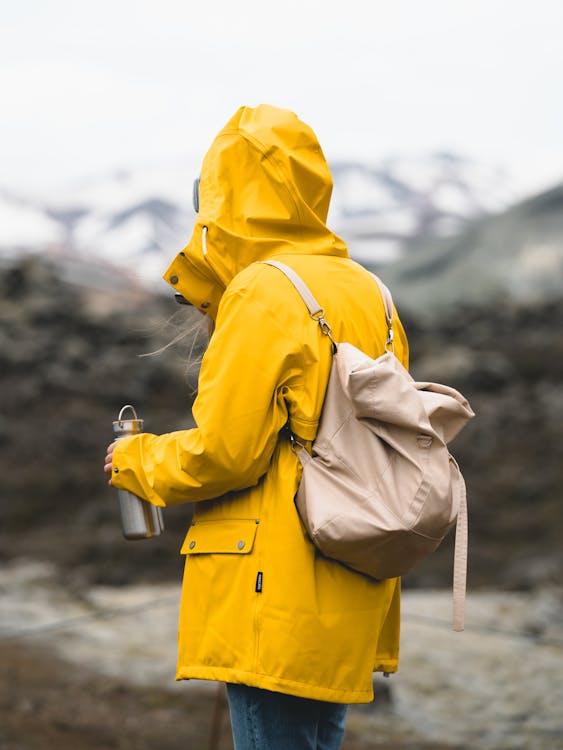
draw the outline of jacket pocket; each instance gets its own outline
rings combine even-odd
[[[190,528],[181,549],[181,554],[188,555],[217,553],[224,554],[248,554],[252,551],[259,523],[258,519],[224,519],[226,520],[202,521],[195,521]]]

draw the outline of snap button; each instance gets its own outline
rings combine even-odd
[[[242,540],[240,540],[237,545],[238,549],[241,550],[245,547],[245,542]]]
[[[114,469],[113,470],[115,474],[119,473],[119,469],[118,467],[114,467]]]
[[[178,283],[179,279],[177,275],[172,275],[170,278],[170,283],[174,285]]]
[[[192,540],[189,545],[189,549],[194,549],[195,545],[196,547],[196,542],[193,540]]]
[[[210,302],[204,302],[201,304],[201,308],[203,309],[206,309],[210,306]]]

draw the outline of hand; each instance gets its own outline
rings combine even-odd
[[[114,449],[118,441],[114,441],[107,447],[107,451],[105,459],[104,468],[104,472],[110,475],[110,479],[107,481],[110,486],[112,483],[111,475],[112,473],[112,465],[113,455]]]

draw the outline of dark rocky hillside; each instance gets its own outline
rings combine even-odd
[[[0,281],[0,317],[2,321],[0,347],[1,394],[0,425],[2,487],[0,556],[29,556],[55,561],[74,575],[114,583],[176,575],[180,562],[176,553],[189,507],[167,512],[168,534],[145,543],[126,543],[120,535],[115,493],[107,486],[102,471],[105,448],[112,439],[112,422],[124,404],[133,403],[145,420],[145,428],[156,432],[190,426],[195,374],[187,372],[187,344],[158,356],[139,358],[139,354],[151,352],[173,339],[178,329],[165,323],[174,315],[178,324],[190,314],[171,299],[154,298],[138,290],[121,289],[110,294],[62,282],[55,268],[32,259],[3,270]]]
[[[492,309],[469,309],[452,312],[431,328],[407,318],[406,324],[411,344],[412,375],[418,380],[441,380],[457,388],[469,399],[477,416],[452,444],[452,451],[460,464],[467,482],[470,526],[470,583],[505,588],[529,588],[537,584],[558,581],[563,560],[563,518],[562,514],[563,456],[563,302],[553,302],[542,306],[526,307],[499,306]],[[451,543],[442,548],[412,576],[413,580],[445,582],[446,556],[452,547]]]
[[[111,423],[122,405],[132,401],[145,419],[148,431],[159,432],[189,426],[194,374],[186,375],[187,341],[159,356],[138,359],[138,354],[158,348],[175,336],[171,327],[162,325],[176,312],[174,301],[126,291],[103,293],[62,282],[54,268],[33,259],[0,269],[0,449],[1,492],[0,559],[31,557],[57,562],[70,583],[87,581],[120,584],[135,581],[177,578],[182,567],[178,551],[190,514],[189,506],[166,510],[167,532],[160,538],[144,542],[126,542],[121,537],[114,493],[106,484],[101,469],[105,447],[111,438]],[[413,374],[418,379],[442,380],[460,389],[469,399],[478,416],[451,446],[467,477],[470,513],[470,585],[526,588],[556,580],[562,563],[561,532],[561,489],[563,485],[563,302],[555,302],[531,308],[500,306],[490,310],[470,308],[452,313],[429,329],[414,317],[403,317],[411,341]],[[450,585],[451,538],[434,556],[406,579],[406,585]]]

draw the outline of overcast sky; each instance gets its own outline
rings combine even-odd
[[[14,189],[45,188],[116,168],[169,162],[175,159],[200,159],[216,133],[239,105],[266,102],[293,109],[314,128],[329,159],[352,157],[372,161],[391,155],[450,149],[486,162],[506,166],[520,182],[535,188],[563,179],[563,1],[557,0],[247,0],[18,0],[3,3],[0,28],[0,77],[2,136],[0,140],[0,186]]]

